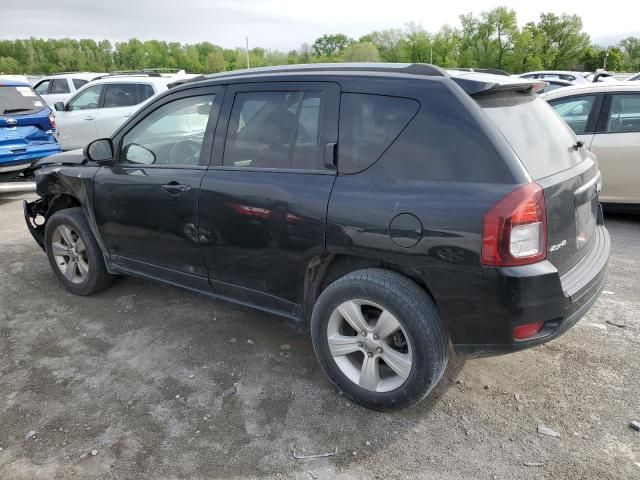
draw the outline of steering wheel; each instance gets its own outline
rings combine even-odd
[[[172,165],[193,165],[198,163],[201,150],[201,143],[197,142],[193,140],[187,139],[175,143],[171,148],[169,156],[169,163]]]

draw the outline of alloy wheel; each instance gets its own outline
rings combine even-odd
[[[401,386],[409,376],[413,363],[412,349],[409,339],[400,322],[393,314],[381,306],[369,301],[354,299],[342,303],[332,313],[327,326],[327,340],[332,357],[344,375],[364,389],[377,392],[388,392]]]
[[[87,253],[85,243],[77,232],[67,225],[61,224],[54,229],[51,239],[51,247],[53,256],[60,271],[67,279],[73,283],[79,284],[85,281],[89,273],[89,266]]]

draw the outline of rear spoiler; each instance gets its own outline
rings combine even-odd
[[[451,79],[461,87],[468,95],[473,96],[484,94],[490,94],[502,92],[515,92],[528,93],[537,91],[545,87],[548,83],[540,81],[528,81],[513,79],[513,82],[504,82],[480,81],[473,79],[462,77],[451,77]]]

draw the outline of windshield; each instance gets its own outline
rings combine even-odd
[[[37,112],[44,109],[45,105],[41,98],[28,86],[0,86],[0,114],[9,115],[13,114],[18,115],[22,115]]]
[[[585,158],[580,153],[571,148],[577,141],[573,132],[556,112],[543,100],[536,94],[509,93],[483,95],[476,99],[510,144],[534,180],[548,176],[569,168],[581,162]]]

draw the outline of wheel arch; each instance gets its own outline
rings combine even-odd
[[[437,302],[424,280],[419,275],[407,268],[396,263],[385,262],[372,258],[348,254],[324,253],[314,256],[308,263],[304,278],[302,298],[303,304],[303,312],[301,324],[302,331],[308,330],[314,305],[317,299],[325,288],[339,278],[352,272],[368,268],[381,268],[396,272],[405,276],[416,283],[419,287],[425,291],[437,306]]]

